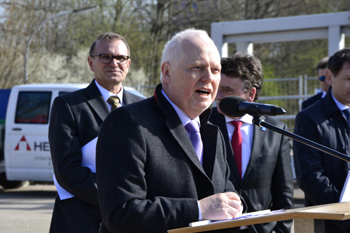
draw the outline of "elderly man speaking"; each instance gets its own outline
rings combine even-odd
[[[165,46],[163,53],[161,68],[161,77],[162,83],[157,86],[154,96],[134,104],[113,111],[104,122],[101,129],[97,145],[97,158],[96,163],[98,192],[103,221],[99,232],[124,232],[163,233],[170,229],[188,226],[192,222],[204,219],[215,220],[229,219],[241,215],[244,206],[229,179],[229,171],[223,137],[217,127],[210,124],[208,120],[211,110],[208,108],[215,98],[220,80],[220,72],[221,68],[219,52],[205,31],[193,29],[188,29],[175,35]]]

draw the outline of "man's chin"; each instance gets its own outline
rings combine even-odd
[[[125,77],[124,77],[120,75],[116,76],[109,77],[112,79],[110,80],[112,80],[116,83],[122,83],[120,82],[124,81]]]
[[[196,106],[192,106],[192,109],[194,109],[199,112],[203,112],[210,107],[211,103],[205,102],[200,102],[202,103],[197,103]]]

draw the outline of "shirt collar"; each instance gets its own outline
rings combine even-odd
[[[253,117],[251,115],[247,114],[246,114],[239,119],[237,120],[244,122],[242,123],[252,124],[252,121]],[[233,121],[233,119],[226,116],[225,115],[225,119],[226,123],[228,123],[232,121]]]
[[[170,100],[163,90],[161,90],[163,95],[164,95],[164,96],[169,102],[171,104],[178,115],[183,125],[186,126],[191,120],[181,109]],[[199,124],[200,127],[200,120],[198,115],[194,120]]]
[[[341,111],[345,110],[345,109],[349,108],[349,107],[341,103],[335,98],[333,94],[333,90],[331,90],[332,97],[335,102],[337,106],[340,110]]]
[[[123,85],[120,91],[118,92],[120,93],[114,94],[110,92],[100,85],[99,85],[97,81],[95,79],[95,83],[97,87],[101,93],[105,101],[107,102],[107,101],[110,96],[116,96],[120,99],[120,103],[123,103]]]

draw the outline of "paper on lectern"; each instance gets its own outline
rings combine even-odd
[[[350,171],[348,171],[347,177],[344,183],[342,191],[340,197],[339,202],[350,202]]]

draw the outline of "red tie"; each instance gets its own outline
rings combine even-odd
[[[234,154],[235,159],[240,176],[241,179],[242,175],[242,137],[240,129],[243,122],[241,121],[233,121],[229,122],[235,127],[235,129],[232,136],[231,143]]]

